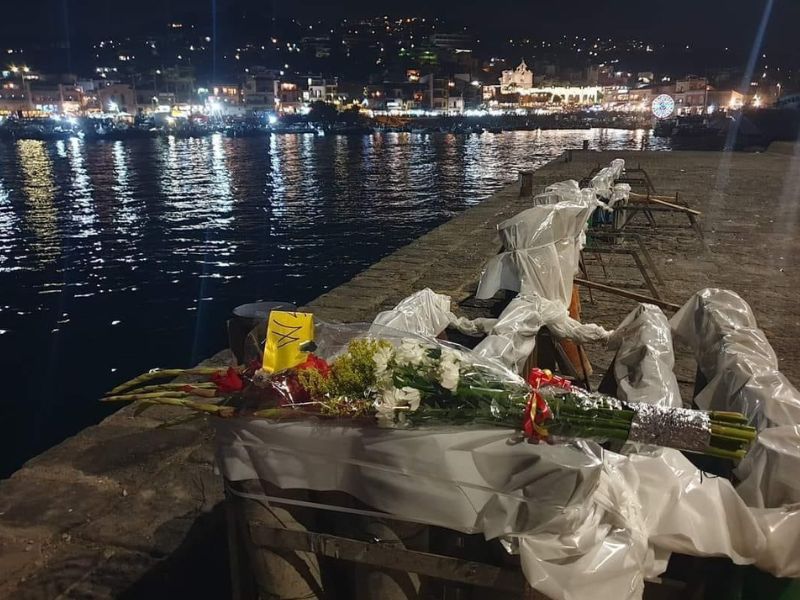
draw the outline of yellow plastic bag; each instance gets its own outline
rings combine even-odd
[[[262,364],[264,370],[269,373],[279,372],[296,366],[306,361],[309,353],[301,350],[301,346],[309,342],[313,342],[315,337],[313,315],[308,313],[277,311],[271,311],[268,323],[266,341]]]

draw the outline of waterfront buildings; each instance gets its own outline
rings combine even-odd
[[[519,65],[515,69],[503,70],[500,80],[499,94],[511,94],[516,93],[525,94],[529,90],[533,88],[534,78],[533,71],[530,70],[523,59]]]
[[[396,19],[385,17],[346,21],[331,29],[296,24],[293,36],[235,43],[211,56],[216,40],[187,24],[170,22],[167,35],[153,35],[140,39],[103,40],[91,45],[95,58],[90,77],[70,75],[44,75],[24,64],[0,65],[0,115],[21,112],[79,114],[106,113],[168,113],[176,106],[200,107],[203,112],[223,116],[257,113],[304,113],[317,101],[381,113],[429,113],[453,115],[487,110],[518,113],[599,110],[647,113],[655,97],[664,93],[673,98],[677,116],[772,106],[781,96],[780,85],[769,79],[766,67],[745,93],[734,88],[741,85],[741,75],[734,69],[719,68],[697,76],[660,73],[641,61],[627,71],[618,58],[603,60],[598,57],[624,47],[627,52],[652,53],[652,44],[641,42],[619,46],[610,39],[565,38],[556,44],[562,52],[582,53],[579,60],[563,60],[549,50],[554,43],[527,39],[509,42],[509,46],[537,49],[510,57],[480,55],[481,44],[472,32],[414,18]],[[311,69],[308,65],[329,65],[340,59],[339,69]],[[21,50],[8,49],[16,61]]]
[[[530,70],[523,58],[517,68],[503,71],[499,80],[499,85],[490,87],[483,95],[489,106],[511,108],[534,108],[543,109],[547,108],[586,107],[599,104],[602,95],[600,86],[578,85],[557,82],[554,78],[547,81],[546,85],[536,86],[534,80],[534,72]]]

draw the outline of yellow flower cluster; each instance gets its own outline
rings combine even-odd
[[[317,400],[341,397],[354,399],[363,398],[374,390],[376,383],[376,368],[374,357],[378,350],[385,347],[391,347],[390,341],[359,338],[351,341],[348,346],[347,351],[334,359],[330,364],[330,374],[327,378],[322,376],[318,371],[311,369],[306,369],[299,372],[298,377],[301,385]]]

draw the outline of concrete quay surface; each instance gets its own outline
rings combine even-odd
[[[133,419],[131,409],[125,408],[35,458],[7,480],[0,482],[0,598],[96,598],[227,597],[227,552],[221,506],[222,484],[213,467],[213,439],[201,420],[164,429],[158,426],[182,414],[176,410],[156,407]],[[788,146],[781,151],[759,154],[606,152],[573,152],[572,161],[556,160],[534,173],[534,192],[557,180],[582,178],[594,167],[620,157],[647,170],[660,194],[675,194],[702,212],[703,239],[678,215],[657,215],[658,229],[639,229],[666,283],[659,289],[664,299],[681,305],[695,290],[711,286],[733,289],[749,302],[779,357],[781,368],[793,383],[800,383],[800,358],[796,351],[800,320],[795,293],[800,284],[798,218],[800,195],[800,155]],[[495,224],[531,206],[528,198],[519,198],[518,185],[513,184],[388,256],[343,285],[315,299],[306,307],[323,319],[348,322],[367,321],[416,290],[426,287],[453,297],[455,311],[470,316],[486,315],[487,305],[470,300],[485,261],[500,249]],[[601,265],[596,257],[586,256],[590,279],[649,294],[628,256],[612,255]],[[582,289],[583,320],[613,328],[636,303],[597,291],[591,297]],[[687,392],[694,380],[694,362],[685,352],[678,352],[677,373]],[[612,357],[603,347],[587,348],[598,377]],[[223,365],[231,359],[225,351],[207,362]]]

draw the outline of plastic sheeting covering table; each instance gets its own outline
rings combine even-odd
[[[750,508],[727,479],[707,477],[677,450],[637,447],[633,454],[609,452],[590,442],[536,446],[520,442],[512,431],[493,429],[445,429],[391,430],[298,423],[273,424],[261,421],[215,420],[221,472],[231,481],[259,479],[284,489],[336,490],[345,492],[372,509],[355,512],[441,526],[465,532],[481,532],[488,538],[500,536],[519,553],[524,574],[532,587],[556,600],[592,600],[596,598],[641,599],[644,580],[662,574],[672,551],[699,556],[726,556],[738,564],[753,564],[779,575],[798,576],[800,524],[792,507],[770,509]],[[656,307],[644,305],[634,310],[622,323],[611,340],[618,353],[614,372],[621,398],[674,406],[679,400],[674,376],[671,332],[665,316]],[[269,497],[265,491],[265,500],[287,503],[286,499]],[[335,506],[324,507],[336,510],[354,510]]]
[[[274,424],[263,421],[214,420],[223,476],[230,481],[260,479],[284,489],[337,490],[351,495],[385,516],[449,528],[468,533],[482,532],[488,538],[540,529],[557,517],[581,521],[602,469],[599,451],[594,444],[539,446],[513,442],[513,431],[498,429],[448,430],[442,429],[396,430],[297,423]]]
[[[623,159],[614,159],[609,166],[601,169],[597,174],[593,176],[590,182],[590,187],[593,188],[599,197],[605,200],[611,200],[614,193],[614,183],[623,173],[625,164]]]
[[[648,449],[640,446],[634,454],[603,453],[603,474],[592,497],[594,507],[587,521],[577,524],[551,522],[551,530],[522,536],[519,541],[523,569],[532,586],[553,599],[570,600],[601,598],[637,599],[642,596],[643,580],[663,573],[671,552],[700,556],[726,556],[738,564],[754,564],[777,575],[798,575],[798,525],[790,507],[771,512],[748,507],[728,479],[707,477],[679,452],[671,449]],[[611,337],[619,360],[614,371],[621,397],[657,404],[678,402],[677,383],[671,371],[674,360],[670,330],[665,317],[656,307],[643,305],[629,315]]]
[[[800,479],[797,475],[800,471],[800,393],[779,371],[775,353],[757,324],[751,308],[742,298],[732,291],[709,288],[697,292],[671,320],[674,336],[692,348],[700,371],[708,382],[694,399],[700,407],[744,412],[760,431],[754,446],[734,471],[740,480],[737,491],[750,506],[765,535],[767,542],[758,564],[777,576],[800,577]]]

